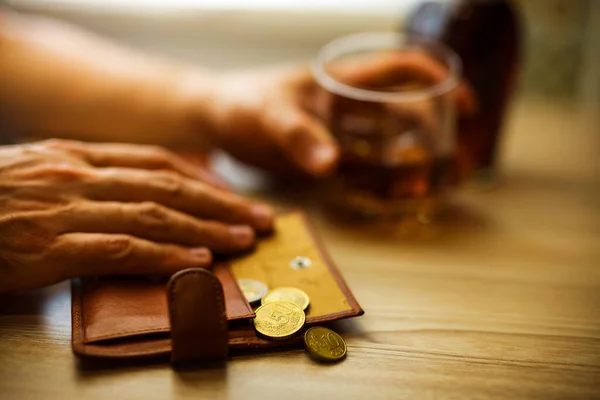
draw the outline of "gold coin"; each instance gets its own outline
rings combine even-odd
[[[309,298],[307,294],[303,291],[299,289],[291,287],[282,287],[269,291],[261,300],[261,304],[266,304],[273,301],[277,301],[281,300],[285,301],[289,301],[299,306],[303,311],[307,308],[309,304]]]
[[[305,332],[304,339],[306,347],[310,355],[317,361],[332,362],[341,360],[346,356],[347,350],[346,344],[342,337],[335,332],[327,328],[321,327],[312,327]]]
[[[290,337],[301,329],[305,322],[305,314],[300,307],[293,303],[286,301],[274,301],[263,305],[256,309],[254,323],[255,328],[260,334],[273,339],[282,340]]]
[[[238,279],[237,282],[244,295],[249,303],[257,302],[262,299],[268,290],[265,284],[259,281],[250,279]]]

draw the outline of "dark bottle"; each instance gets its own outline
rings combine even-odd
[[[474,179],[476,183],[489,184],[495,172],[498,143],[506,108],[514,89],[520,64],[522,35],[519,16],[508,0],[456,0],[449,2],[426,1],[418,6],[408,19],[406,30],[409,34],[414,34],[437,40],[446,44],[459,54],[463,62],[464,76],[472,86],[478,98],[479,109],[477,116],[461,120],[458,125],[456,163],[459,179]]]

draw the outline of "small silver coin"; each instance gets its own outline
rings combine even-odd
[[[266,294],[268,290],[267,286],[263,283],[259,281],[250,279],[238,279],[237,282],[244,295],[249,303],[259,302]]]

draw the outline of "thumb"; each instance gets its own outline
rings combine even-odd
[[[322,122],[294,106],[289,104],[278,107],[271,107],[265,122],[265,132],[270,135],[274,142],[280,149],[283,154],[301,169],[314,176],[324,176],[333,169],[339,157],[339,147]]]

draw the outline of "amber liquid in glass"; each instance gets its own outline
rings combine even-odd
[[[449,185],[449,174],[452,161],[452,135],[433,131],[424,126],[421,120],[410,113],[406,113],[403,104],[394,105],[361,101],[334,95],[331,109],[330,128],[340,144],[342,152],[340,163],[331,188],[333,204],[342,210],[367,217],[395,217],[415,216],[421,219],[430,219],[439,211],[446,189]],[[419,82],[410,82],[411,87],[419,87]],[[450,140],[448,144],[445,152],[443,142]],[[389,89],[378,87],[380,91]]]

